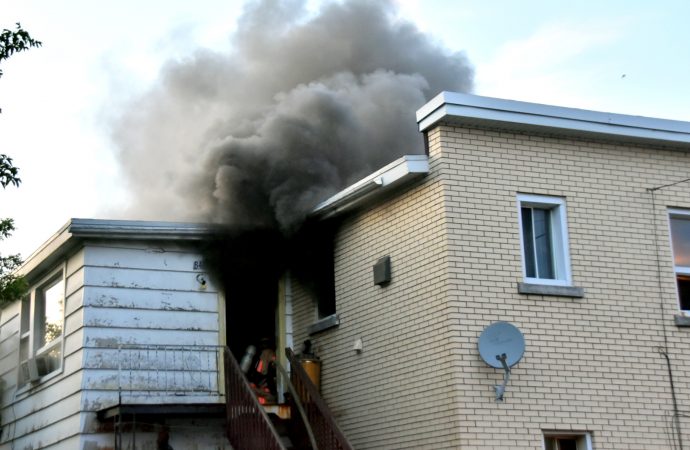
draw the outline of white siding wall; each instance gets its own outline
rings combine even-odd
[[[97,411],[118,404],[118,389],[122,382],[122,372],[117,369],[123,353],[118,353],[118,347],[136,345],[218,346],[220,342],[219,292],[204,271],[196,265],[203,258],[189,247],[169,243],[119,242],[88,242],[81,250],[66,261],[66,283],[64,360],[62,373],[36,385],[29,390],[16,390],[17,376],[20,316],[21,304],[17,302],[3,309],[0,316],[0,379],[2,383],[2,435],[0,448],[36,449],[41,448],[113,448],[113,431],[96,420]],[[188,396],[156,394],[129,391],[122,395],[123,403],[185,403],[223,402],[223,398],[216,394],[205,393]],[[225,448],[222,423],[203,432],[215,442],[205,439],[202,445],[217,448]],[[171,428],[171,443],[193,442],[194,432],[177,433]],[[137,446],[144,445],[155,447],[156,433],[143,433],[137,439]],[[214,353],[196,364],[215,369]],[[198,277],[203,277],[207,284],[203,287]],[[145,388],[157,382],[154,378]],[[188,424],[181,428],[191,429]]]
[[[167,395],[161,392],[150,392],[149,389],[166,385],[172,389],[188,385],[190,379],[169,374],[164,376],[154,370],[129,372],[118,370],[118,363],[133,367],[140,361],[143,365],[167,358],[166,364],[175,364],[184,371],[188,367],[195,370],[200,366],[214,368],[216,352],[191,355],[159,350],[126,350],[127,346],[137,345],[156,346],[217,346],[221,342],[219,331],[219,300],[218,291],[204,271],[195,265],[203,258],[191,249],[176,245],[158,243],[154,246],[131,242],[116,243],[94,243],[86,246],[84,262],[84,298],[78,313],[83,324],[85,352],[81,407],[85,414],[83,426],[83,442],[105,444],[112,441],[112,432],[100,433],[102,426],[95,420],[97,411],[117,404],[120,386],[123,403],[187,403],[223,402],[222,397],[203,393],[198,395]],[[215,378],[204,382],[219,387]],[[207,282],[204,287],[200,282],[201,276]],[[174,357],[181,361],[171,362]]]
[[[80,271],[83,264],[83,251],[79,251],[67,259],[65,274],[66,284],[64,346],[63,352],[64,356],[62,372],[46,376],[46,380],[28,387],[17,389],[19,353],[20,302],[16,302],[4,308],[0,320],[0,372],[2,380],[2,436],[0,440],[0,448],[34,449],[43,448],[74,448],[74,442],[78,437],[80,417],[80,382],[82,359],[81,345],[83,338],[81,326],[73,317],[73,305],[82,303],[83,290],[81,284]],[[50,269],[55,269],[63,264],[64,260]]]

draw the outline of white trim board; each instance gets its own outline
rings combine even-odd
[[[521,131],[536,131],[573,136],[582,136],[606,138],[622,141],[655,143],[661,145],[678,146],[685,149],[690,148],[690,122],[645,117],[594,111],[510,100],[450,92],[442,92],[417,111],[417,120],[420,131],[426,131],[442,122],[494,127],[503,129]]]

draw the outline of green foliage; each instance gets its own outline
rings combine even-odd
[[[40,47],[43,43],[32,38],[27,31],[23,30],[19,22],[16,22],[16,30],[3,29],[0,33],[0,62],[7,59],[14,54],[24,51],[34,47]],[[3,75],[2,70],[0,70],[0,77]]]
[[[0,154],[0,185],[5,188],[10,184],[18,186],[21,180],[18,176],[18,168],[14,166],[11,158],[4,154]]]
[[[21,298],[28,291],[28,284],[24,278],[17,276],[13,273],[21,264],[21,259],[19,255],[11,255],[6,257],[0,257],[0,306],[10,303]]]
[[[0,306],[18,300],[26,293],[28,286],[24,278],[16,276],[14,273],[22,263],[21,256],[16,255],[0,256]],[[3,29],[0,33],[0,63],[14,54],[36,47],[40,47],[43,43],[32,38],[27,31],[23,30],[20,23],[16,23],[16,30]],[[3,189],[10,185],[18,186],[22,180],[18,177],[18,168],[14,166],[11,158],[4,154],[0,154],[0,185]],[[0,219],[0,240],[8,238],[14,229],[14,223],[12,219]],[[4,74],[0,68],[0,77]]]
[[[6,256],[0,256],[0,306],[7,304],[20,298],[25,294],[28,288],[28,284],[23,277],[19,277],[14,274],[15,270],[23,263],[19,254]],[[2,219],[0,222],[0,240],[9,237],[14,228],[13,219]]]

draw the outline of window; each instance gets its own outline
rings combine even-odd
[[[338,229],[338,223],[334,222],[307,223],[296,237],[296,243],[300,249],[299,259],[295,261],[291,269],[291,273],[313,301],[314,322],[306,328],[310,335],[335,327],[339,324],[336,306],[335,275],[336,244],[336,236]]]
[[[684,311],[690,311],[690,211],[680,210],[670,210],[670,223],[671,239],[674,264],[679,302],[679,308]]]
[[[592,450],[591,438],[588,433],[580,432],[544,432],[544,450]]]
[[[65,289],[63,270],[54,272],[40,283],[22,300],[21,314],[20,359],[19,383],[24,384],[30,381],[36,381],[43,376],[56,371],[61,368],[62,354],[62,344],[64,317]]]
[[[522,251],[523,275],[526,283],[558,285],[565,286],[571,284],[566,217],[565,212],[565,200],[561,198],[532,195],[518,194],[520,234]]]

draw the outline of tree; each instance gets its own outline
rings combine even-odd
[[[18,21],[16,24],[17,29],[14,31],[8,29],[4,29],[0,34],[0,62],[7,59],[14,54],[24,51],[34,47],[40,47],[43,43],[32,38],[29,33],[22,29],[20,24]],[[0,68],[0,78],[3,73]]]
[[[26,281],[21,277],[17,277],[13,272],[23,263],[19,254],[5,256],[0,255],[0,305],[13,301],[21,297],[28,287]],[[40,47],[43,43],[32,38],[27,31],[23,30],[20,23],[16,23],[16,30],[3,29],[0,33],[0,64],[14,54],[36,47]],[[19,186],[21,180],[18,176],[18,168],[13,165],[13,160],[5,154],[0,154],[0,185],[4,189],[9,185]],[[13,219],[0,219],[0,240],[7,239],[15,229]],[[0,68],[0,77],[4,74]]]

